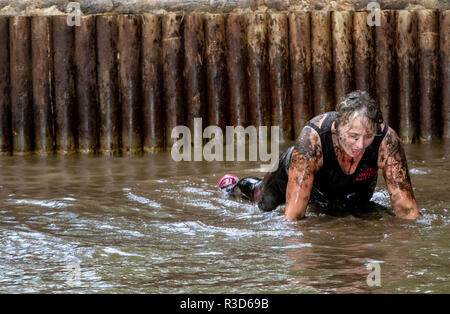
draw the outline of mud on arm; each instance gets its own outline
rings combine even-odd
[[[382,170],[393,208],[397,217],[408,219],[416,219],[419,214],[418,210],[418,206],[415,199],[411,182],[405,153],[398,136],[390,127],[389,130],[380,147],[379,161],[379,166]]]
[[[307,204],[308,204],[314,180],[314,174],[320,169],[322,161],[322,152],[320,138],[316,131],[307,126],[302,131],[295,145],[295,148],[292,154],[290,163],[287,188],[286,191],[286,206],[284,218],[290,220],[303,218],[305,216]]]

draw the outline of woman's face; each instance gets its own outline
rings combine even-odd
[[[352,116],[347,123],[339,127],[338,134],[339,143],[342,149],[350,156],[354,158],[359,156],[363,154],[366,148],[371,144],[374,139],[376,132],[376,125],[370,122],[366,117],[358,116]]]

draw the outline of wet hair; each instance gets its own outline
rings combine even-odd
[[[347,94],[344,96],[336,107],[337,115],[335,120],[337,130],[341,124],[342,125],[346,124],[351,118],[351,116],[357,113],[357,116],[361,116],[365,117],[376,126],[377,132],[381,123],[383,123],[382,113],[376,101],[370,97],[370,95],[365,91],[358,90]]]

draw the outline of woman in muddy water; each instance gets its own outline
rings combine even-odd
[[[219,189],[233,196],[238,188],[242,196],[258,204],[259,208],[264,211],[272,211],[279,205],[286,203],[284,219],[301,219],[305,216],[308,203],[313,203],[328,213],[356,211],[373,207],[370,201],[376,186],[378,168],[382,170],[396,217],[415,220],[419,214],[411,183],[405,154],[399,138],[395,131],[383,121],[382,114],[376,102],[365,91],[356,91],[346,95],[337,106],[335,111],[322,114],[311,119],[302,130],[294,145],[281,154],[277,170],[267,173],[263,179],[250,177],[240,180],[234,175],[226,175],[220,179],[217,185]]]

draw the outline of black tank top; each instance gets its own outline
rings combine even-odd
[[[338,112],[329,112],[319,129],[315,124],[308,122],[306,125],[316,130],[320,137],[322,147],[323,161],[323,166],[315,175],[313,187],[311,194],[311,199],[323,203],[327,206],[334,204],[345,203],[358,204],[367,202],[371,199],[377,183],[378,165],[377,166],[379,147],[388,129],[388,127],[386,123],[383,131],[378,127],[376,136],[371,145],[367,147],[354,173],[349,175],[345,174],[342,170],[336,156],[332,140],[331,126]]]

